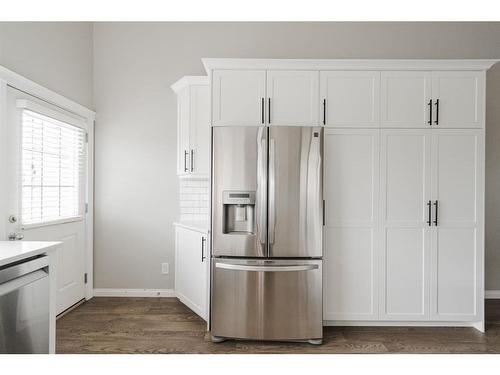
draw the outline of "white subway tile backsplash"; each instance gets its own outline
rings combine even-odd
[[[180,221],[204,221],[208,220],[209,210],[209,179],[180,179],[180,186],[179,202],[180,210]]]

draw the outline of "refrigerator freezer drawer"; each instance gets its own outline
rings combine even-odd
[[[306,340],[322,338],[322,260],[301,260],[225,259],[212,258],[212,321],[211,328],[213,336],[233,338],[268,340]]]

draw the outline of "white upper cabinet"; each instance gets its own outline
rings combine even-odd
[[[212,126],[260,126],[264,124],[265,118],[265,113],[266,70],[214,70],[212,78]]]
[[[380,113],[380,72],[376,71],[322,71],[320,74],[320,120],[322,124],[331,127],[358,127],[362,128],[375,127],[379,127]]]
[[[190,93],[188,88],[178,92],[177,105],[177,149],[178,153],[177,158],[177,175],[185,175],[189,174],[190,152],[189,136],[190,134],[190,105],[189,103]]]
[[[382,95],[381,102],[381,127],[414,128],[482,128],[484,124],[484,111],[485,99],[484,72],[464,71],[436,71],[432,72],[418,71],[390,71],[382,73],[381,91]]]
[[[208,85],[196,85],[191,87],[190,94],[190,162],[189,169],[192,174],[203,175],[209,175],[210,169],[210,137],[209,114],[210,110],[209,103],[210,94]]]
[[[430,219],[429,212],[431,196],[431,164],[430,159],[431,129],[382,129],[381,134],[381,204],[380,208],[381,218],[381,284],[380,319],[404,321],[429,320],[429,278],[430,236],[429,231]]]
[[[319,71],[298,71],[280,70],[278,71],[267,71],[267,122],[269,125],[298,126],[315,126],[319,124],[318,115],[317,104],[319,100]]]
[[[432,72],[433,80],[432,93],[434,109],[433,114],[433,126],[441,128],[480,128],[484,127],[485,86],[483,72],[448,71],[446,72]]]
[[[432,182],[433,207],[432,256],[433,269],[431,279],[431,319],[450,321],[482,320],[481,313],[483,296],[481,283],[484,277],[482,260],[484,256],[482,219],[484,214],[483,202],[484,196],[484,150],[483,133],[479,130],[434,130],[432,137],[432,157],[433,161]]]
[[[432,77],[431,72],[413,71],[389,71],[381,73],[381,127],[394,128],[429,128],[431,119]]]
[[[210,168],[210,120],[209,115],[210,91],[207,77],[193,76],[187,76],[182,78],[171,86],[177,95],[177,175],[182,176],[208,177]]]

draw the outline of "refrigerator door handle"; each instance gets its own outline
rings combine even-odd
[[[269,197],[269,245],[274,244],[275,237],[276,205],[276,199],[275,188],[276,190],[275,181],[275,162],[276,164],[275,155],[275,140],[270,138],[269,145],[269,183],[268,187]]]
[[[296,265],[277,265],[271,266],[249,265],[236,264],[224,263],[216,263],[214,267],[218,268],[232,270],[245,271],[268,272],[289,272],[306,271],[318,269],[320,267],[316,264]]]
[[[267,162],[266,158],[267,150],[267,140],[264,138],[260,139],[258,153],[258,163],[259,161],[258,170],[258,199],[257,203],[258,205],[258,233],[259,241],[261,245],[266,245],[266,200],[266,170]],[[265,133],[265,127],[261,130]]]

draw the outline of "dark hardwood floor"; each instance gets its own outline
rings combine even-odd
[[[57,322],[57,353],[500,353],[500,300],[487,300],[486,305],[487,327],[486,333],[482,334],[472,328],[413,328],[391,327],[324,327],[324,345],[316,346],[304,343],[285,343],[241,341],[228,341],[217,344],[210,342],[209,335],[205,330],[205,322],[175,298],[101,298],[90,300],[61,318]]]

